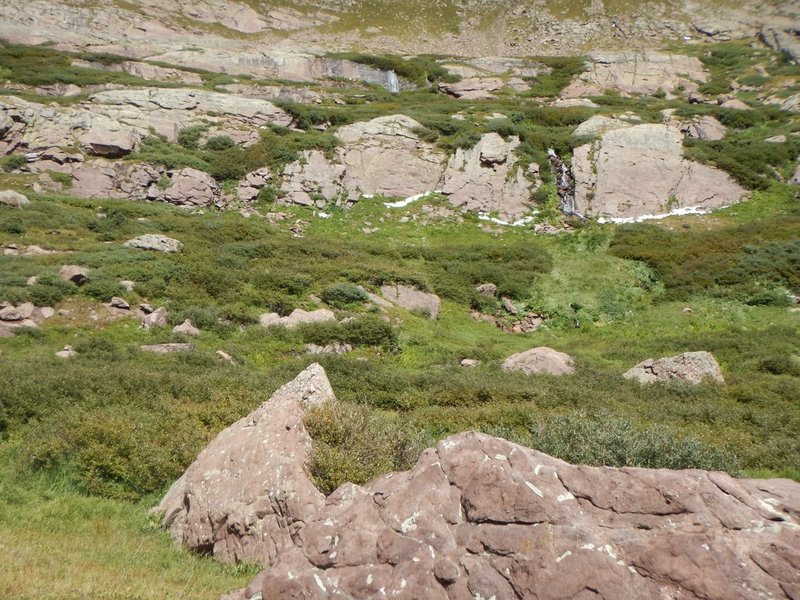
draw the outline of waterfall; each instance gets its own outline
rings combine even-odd
[[[385,87],[389,92],[393,93],[397,93],[401,91],[399,78],[398,77],[394,70],[389,70],[387,74],[387,79]]]
[[[585,218],[576,211],[574,185],[574,179],[570,170],[562,159],[561,159],[552,148],[548,150],[548,155],[555,182],[558,195],[560,199],[559,209],[566,215],[575,216],[583,220]]]

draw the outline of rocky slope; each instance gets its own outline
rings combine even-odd
[[[304,407],[335,401],[323,369],[313,364],[253,413],[220,434],[171,489],[158,508],[175,539],[224,561],[247,559],[270,566],[245,589],[228,598],[503,598],[633,598],[676,597],[719,599],[766,597],[794,598],[800,590],[800,485],[786,480],[736,480],[719,472],[578,467],[504,440],[477,433],[456,434],[424,452],[411,471],[385,475],[364,486],[345,484],[323,500],[302,470],[312,445],[301,423]]]

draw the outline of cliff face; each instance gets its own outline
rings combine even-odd
[[[647,0],[630,3],[591,1],[525,0],[519,3],[508,0],[450,0],[434,3],[421,0],[400,3],[378,0],[283,2],[238,1],[138,0],[121,3],[99,3],[88,0],[63,1],[37,0],[27,3],[22,11],[14,0],[1,0],[0,5],[0,37],[23,43],[56,42],[68,49],[91,49],[136,57],[161,58],[168,62],[206,68],[212,64],[233,64],[243,73],[245,67],[283,69],[301,68],[305,61],[293,58],[299,52],[359,50],[375,53],[434,53],[475,56],[500,55],[508,56],[573,54],[590,50],[656,46],[668,41],[720,40],[753,35],[764,30],[771,39],[784,39],[800,17],[798,2],[761,2]]]

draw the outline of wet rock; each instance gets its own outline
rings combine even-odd
[[[126,242],[122,245],[128,247],[148,250],[152,250],[167,253],[176,253],[181,251],[183,244],[178,240],[158,234],[145,234]]]
[[[683,353],[677,356],[655,359],[649,358],[633,367],[622,376],[628,379],[633,379],[643,384],[659,382],[682,381],[694,384],[700,384],[707,378],[718,383],[724,383],[724,379],[718,364],[710,353],[704,351]]]
[[[505,360],[502,365],[503,370],[510,371],[519,371],[529,374],[567,375],[575,373],[574,361],[569,355],[547,347],[538,347],[512,355]]]
[[[385,285],[381,287],[381,294],[388,301],[409,311],[419,311],[423,313],[431,319],[438,319],[441,306],[441,300],[435,294],[427,293],[412,287],[400,284],[393,285]]]
[[[175,540],[196,551],[207,553],[224,562],[243,561],[265,565],[273,564],[279,556],[292,547],[292,538],[326,502],[309,478],[304,468],[313,444],[303,424],[305,410],[336,399],[324,371],[318,364],[313,364],[276,392],[271,398],[250,414],[221,432],[206,448],[173,485],[155,510],[163,516],[163,526],[168,529]]]

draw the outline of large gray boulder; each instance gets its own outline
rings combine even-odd
[[[650,600],[654,598],[703,598],[709,600],[795,597],[800,583],[797,566],[800,559],[800,484],[786,480],[737,480],[720,472],[680,471],[576,466],[507,441],[474,432],[455,435],[424,452],[413,470],[383,476],[363,487],[345,483],[297,527],[290,543],[283,544],[274,562],[237,597],[340,599],[345,598],[449,599],[595,598]],[[210,510],[213,519],[220,511]]]
[[[573,170],[575,181],[575,209],[582,214],[614,219],[627,219],[650,215],[666,214],[681,207],[708,210],[738,202],[746,192],[727,173],[709,166],[686,160],[682,155],[682,132],[666,124],[644,124],[633,126],[623,126],[606,132],[597,140],[574,149]]]
[[[221,432],[200,454],[170,489],[155,510],[163,516],[163,526],[168,529],[175,540],[196,551],[209,554],[224,562],[246,561],[266,566],[275,563],[279,556],[293,545],[292,538],[324,505],[324,496],[314,486],[304,468],[313,444],[302,422],[307,409],[336,399],[324,371],[318,364],[312,364],[293,380],[282,387],[257,409]]]
[[[438,319],[441,307],[441,302],[438,296],[434,294],[425,292],[413,287],[401,284],[394,284],[381,286],[381,295],[388,301],[409,311],[419,311],[423,313],[431,319]]]
[[[719,383],[724,383],[724,379],[720,368],[713,355],[704,351],[682,353],[677,356],[655,359],[649,358],[637,364],[623,375],[626,379],[632,379],[644,384],[659,382],[684,381],[693,384],[699,384],[707,379]]]
[[[574,361],[568,354],[546,347],[538,347],[512,355],[503,362],[502,367],[504,371],[518,371],[529,374],[567,375],[575,373]]]
[[[30,203],[27,197],[24,195],[12,190],[0,191],[0,205],[7,206],[14,208],[19,208]]]
[[[282,317],[277,313],[264,313],[259,318],[259,323],[264,327],[281,326],[292,329],[302,324],[306,324],[331,321],[336,321],[335,313],[327,309],[319,309],[311,311],[307,311],[298,308],[292,311],[289,315]]]

